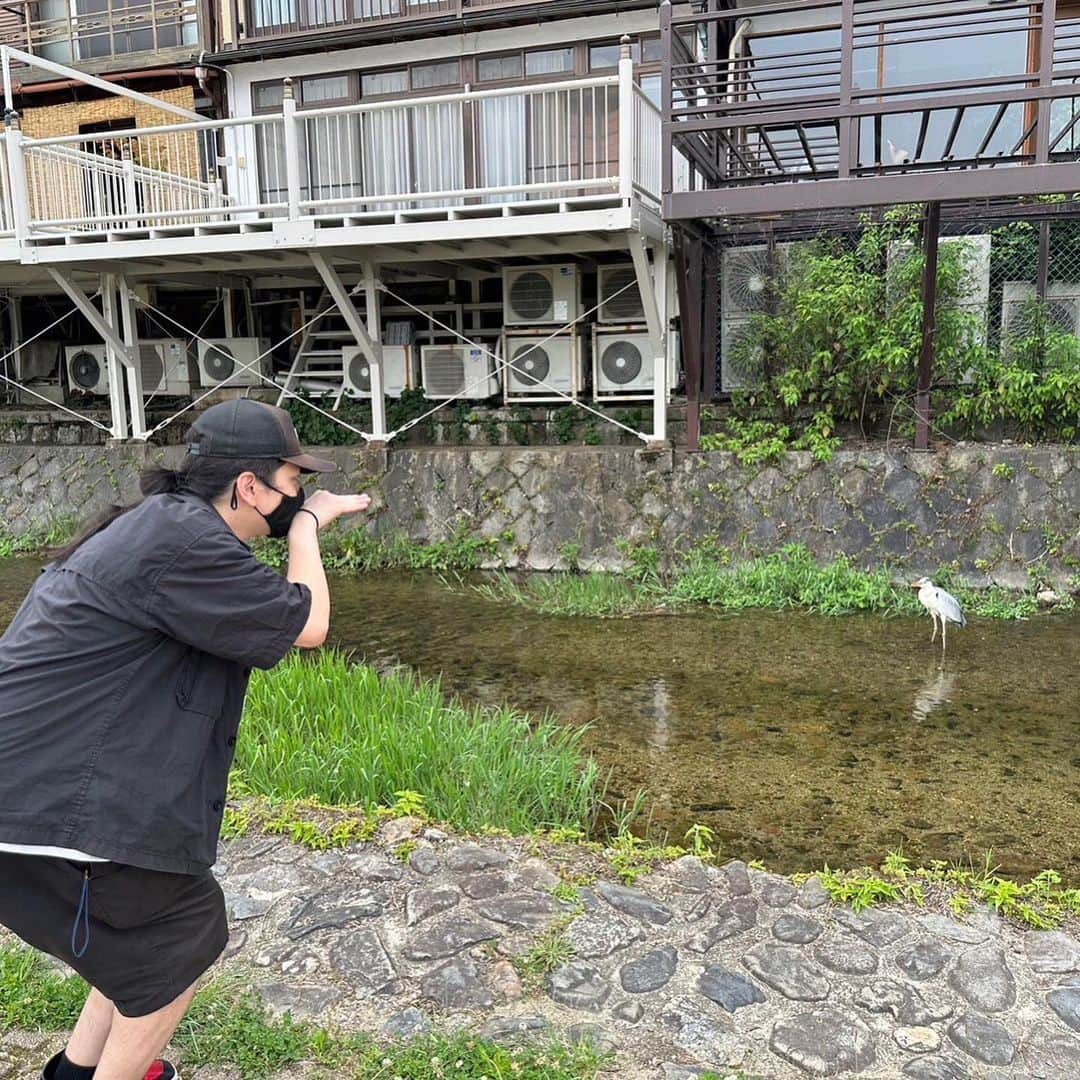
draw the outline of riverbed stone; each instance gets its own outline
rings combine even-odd
[[[702,994],[722,1007],[729,1013],[733,1013],[738,1009],[766,1001],[765,994],[752,982],[741,975],[719,965],[709,965],[698,978],[698,989]]]
[[[595,887],[596,891],[617,910],[642,922],[657,926],[665,925],[673,919],[673,914],[667,907],[638,890],[606,881],[599,881]]]
[[[675,1034],[674,1039],[676,1046],[703,1062],[716,1067],[737,1067],[745,1057],[747,1049],[745,1041],[737,1035],[729,1022],[717,1016],[707,1014],[693,1001],[684,998],[671,1001],[664,1008],[661,1015],[663,1021]]]
[[[475,873],[483,870],[505,866],[509,861],[509,856],[501,852],[474,844],[463,844],[452,848],[446,856],[446,865],[450,870],[460,873]]]
[[[1042,974],[1066,974],[1080,971],[1080,943],[1070,936],[1060,931],[1033,931],[1026,934],[1024,941],[1026,955],[1033,971]]]
[[[1067,987],[1057,989],[1049,993],[1046,998],[1047,1002],[1060,1019],[1073,1030],[1080,1032],[1080,987]]]
[[[422,1036],[430,1029],[430,1022],[420,1009],[414,1007],[410,1007],[392,1016],[383,1026],[383,1032],[388,1036],[395,1039],[406,1041]]]
[[[813,919],[795,914],[786,914],[781,916],[773,923],[772,934],[778,940],[785,943],[802,945],[815,941],[823,931],[822,925]]]
[[[407,894],[405,908],[407,925],[411,927],[430,917],[455,907],[461,901],[461,894],[457,888],[449,886],[438,888],[417,888]]]
[[[1080,1040],[1070,1033],[1045,1027],[1038,1027],[1026,1033],[1021,1046],[1021,1053],[1025,1068],[1025,1075],[1032,1080],[1055,1080],[1066,1077],[1072,1078],[1080,1077]]]
[[[668,983],[674,974],[677,966],[678,956],[676,949],[670,946],[654,950],[637,960],[627,962],[620,968],[619,975],[621,985],[626,992],[636,994],[651,992],[660,989]]]
[[[601,972],[593,966],[579,962],[572,962],[560,966],[548,976],[547,987],[549,996],[556,1002],[570,1007],[599,1012],[610,995],[612,989]]]
[[[768,881],[761,889],[760,894],[762,902],[771,907],[778,908],[788,907],[796,898],[798,893],[795,887],[788,882],[781,880]]]
[[[927,1002],[916,988],[888,978],[876,978],[858,988],[853,1000],[857,1005],[871,1013],[889,1015],[901,1024],[909,1026],[926,1026],[949,1017],[954,1012],[950,1005],[943,1003],[935,1005]]]
[[[816,875],[807,879],[800,888],[797,899],[798,905],[807,910],[815,910],[830,902],[830,896],[821,881]]]
[[[756,899],[751,896],[741,896],[725,902],[716,908],[710,925],[687,940],[686,947],[692,951],[703,954],[708,952],[720,942],[752,928],[757,924],[758,906]]]
[[[226,909],[230,920],[243,921],[261,917],[267,913],[273,904],[273,900],[266,898],[257,898],[245,895],[236,895],[226,894]]]
[[[713,887],[717,872],[712,868],[706,866],[701,859],[693,855],[685,855],[675,860],[667,869],[668,875],[685,890],[695,892],[705,892]]]
[[[586,959],[594,959],[606,957],[629,947],[644,936],[640,926],[625,919],[597,914],[581,916],[571,924],[566,933],[566,938],[577,956]]]
[[[586,1023],[572,1025],[567,1032],[567,1041],[573,1046],[584,1045],[602,1054],[611,1054],[618,1048],[618,1039],[610,1032],[599,1025]]]
[[[813,1011],[778,1020],[774,1025],[769,1044],[771,1050],[786,1061],[815,1076],[833,1076],[845,1072],[861,1073],[876,1062],[875,1039],[868,1026],[854,1014],[838,1008],[826,1006]]]
[[[858,914],[846,908],[838,908],[834,915],[836,922],[876,948],[881,949],[900,941],[910,933],[913,925],[910,919],[905,916],[886,910],[869,909]]]
[[[946,1056],[935,1055],[915,1059],[907,1063],[902,1070],[903,1076],[916,1080],[969,1080],[970,1074],[964,1065],[954,1059]]]
[[[547,1030],[550,1026],[550,1022],[542,1016],[530,1015],[521,1016],[495,1017],[486,1022],[479,1030],[478,1035],[482,1038],[498,1043],[512,1042],[523,1037]]]
[[[729,893],[733,897],[745,896],[752,894],[752,886],[747,865],[740,860],[733,860],[720,869],[726,881]]]
[[[297,940],[323,929],[340,928],[362,919],[373,918],[382,914],[383,906],[372,891],[362,887],[346,886],[313,896],[300,902],[294,910],[281,924],[281,928],[290,939]]]
[[[479,913],[487,919],[519,929],[534,930],[542,929],[550,923],[552,917],[564,908],[548,894],[531,891],[527,893],[509,895],[492,900],[478,907]]]
[[[817,1001],[825,999],[829,995],[830,983],[822,971],[809,961],[803,953],[796,948],[761,943],[747,952],[742,958],[743,965],[760,981],[778,991],[790,1000],[805,1001]]]
[[[951,1041],[965,1053],[986,1065],[997,1066],[1010,1065],[1015,1055],[1015,1043],[1004,1025],[969,1011],[948,1027],[948,1034]]]
[[[894,962],[908,977],[917,981],[924,981],[938,975],[952,959],[955,954],[949,948],[936,939],[928,937],[921,939],[903,950],[895,956]]]
[[[973,922],[961,922],[942,915],[932,914],[920,916],[918,921],[926,930],[947,940],[962,944],[974,945],[984,943],[990,936],[990,931],[983,925]]]
[[[342,938],[331,948],[330,961],[333,969],[353,985],[363,987],[373,993],[383,992],[393,984],[397,976],[396,968],[376,930],[363,930]]]
[[[372,883],[393,882],[400,881],[405,875],[407,869],[398,861],[380,852],[366,851],[346,856],[346,860],[350,866],[365,882]]]
[[[468,916],[455,918],[451,916],[422,930],[410,939],[403,950],[403,954],[407,959],[415,961],[447,958],[475,945],[499,937],[499,931],[490,924]]]
[[[846,935],[817,945],[813,952],[814,958],[824,967],[838,974],[853,975],[869,975],[878,970],[879,960],[877,953],[861,942]]]
[[[611,1010],[612,1015],[630,1024],[638,1024],[645,1014],[644,1008],[639,1001],[624,1000],[616,1004]]]
[[[423,995],[444,1009],[450,1010],[459,1009],[488,1008],[494,1003],[494,995],[481,979],[476,965],[466,956],[457,956],[423,976],[420,984]]]
[[[1016,1002],[1016,983],[1001,948],[984,947],[969,950],[962,954],[949,976],[949,985],[960,994],[973,1006],[983,1012],[999,1012],[1011,1007]]]
[[[892,1031],[894,1040],[900,1048],[906,1051],[917,1053],[932,1053],[940,1049],[942,1041],[940,1036],[933,1028],[926,1026],[901,1026]]]
[[[471,899],[480,900],[486,900],[509,892],[513,887],[513,883],[509,875],[502,871],[490,871],[464,876],[461,881],[461,891]]]
[[[409,865],[411,869],[422,876],[429,877],[438,872],[440,868],[440,860],[434,848],[425,844],[420,844],[412,853],[409,859]]]
[[[334,987],[319,985],[295,985],[288,983],[278,982],[259,986],[256,990],[263,1002],[274,1015],[281,1015],[288,1012],[298,1019],[308,1019],[317,1017],[341,998],[341,991]]]

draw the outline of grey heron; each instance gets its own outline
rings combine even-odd
[[[944,656],[946,639],[946,628],[949,623],[954,623],[961,627],[966,626],[966,619],[959,603],[950,593],[934,585],[928,577],[923,577],[912,583],[912,588],[917,588],[919,602],[930,612],[934,625],[931,642],[935,641],[939,619],[941,623],[942,641],[942,651]]]

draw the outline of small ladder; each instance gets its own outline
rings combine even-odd
[[[277,402],[279,407],[290,392],[303,391],[315,397],[333,396],[335,410],[340,402],[344,388],[343,348],[356,343],[328,292],[324,288],[314,309],[306,308],[301,293],[300,319],[306,323],[320,312],[328,312],[306,327],[291,366],[283,381]]]

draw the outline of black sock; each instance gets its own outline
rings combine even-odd
[[[65,1052],[61,1056],[51,1080],[92,1080],[96,1070],[96,1066],[82,1066],[74,1064],[69,1060]]]

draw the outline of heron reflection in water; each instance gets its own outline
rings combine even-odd
[[[923,721],[935,710],[948,703],[951,699],[956,679],[956,673],[947,671],[942,668],[935,668],[929,678],[916,692],[912,709],[912,718],[917,721]]]

